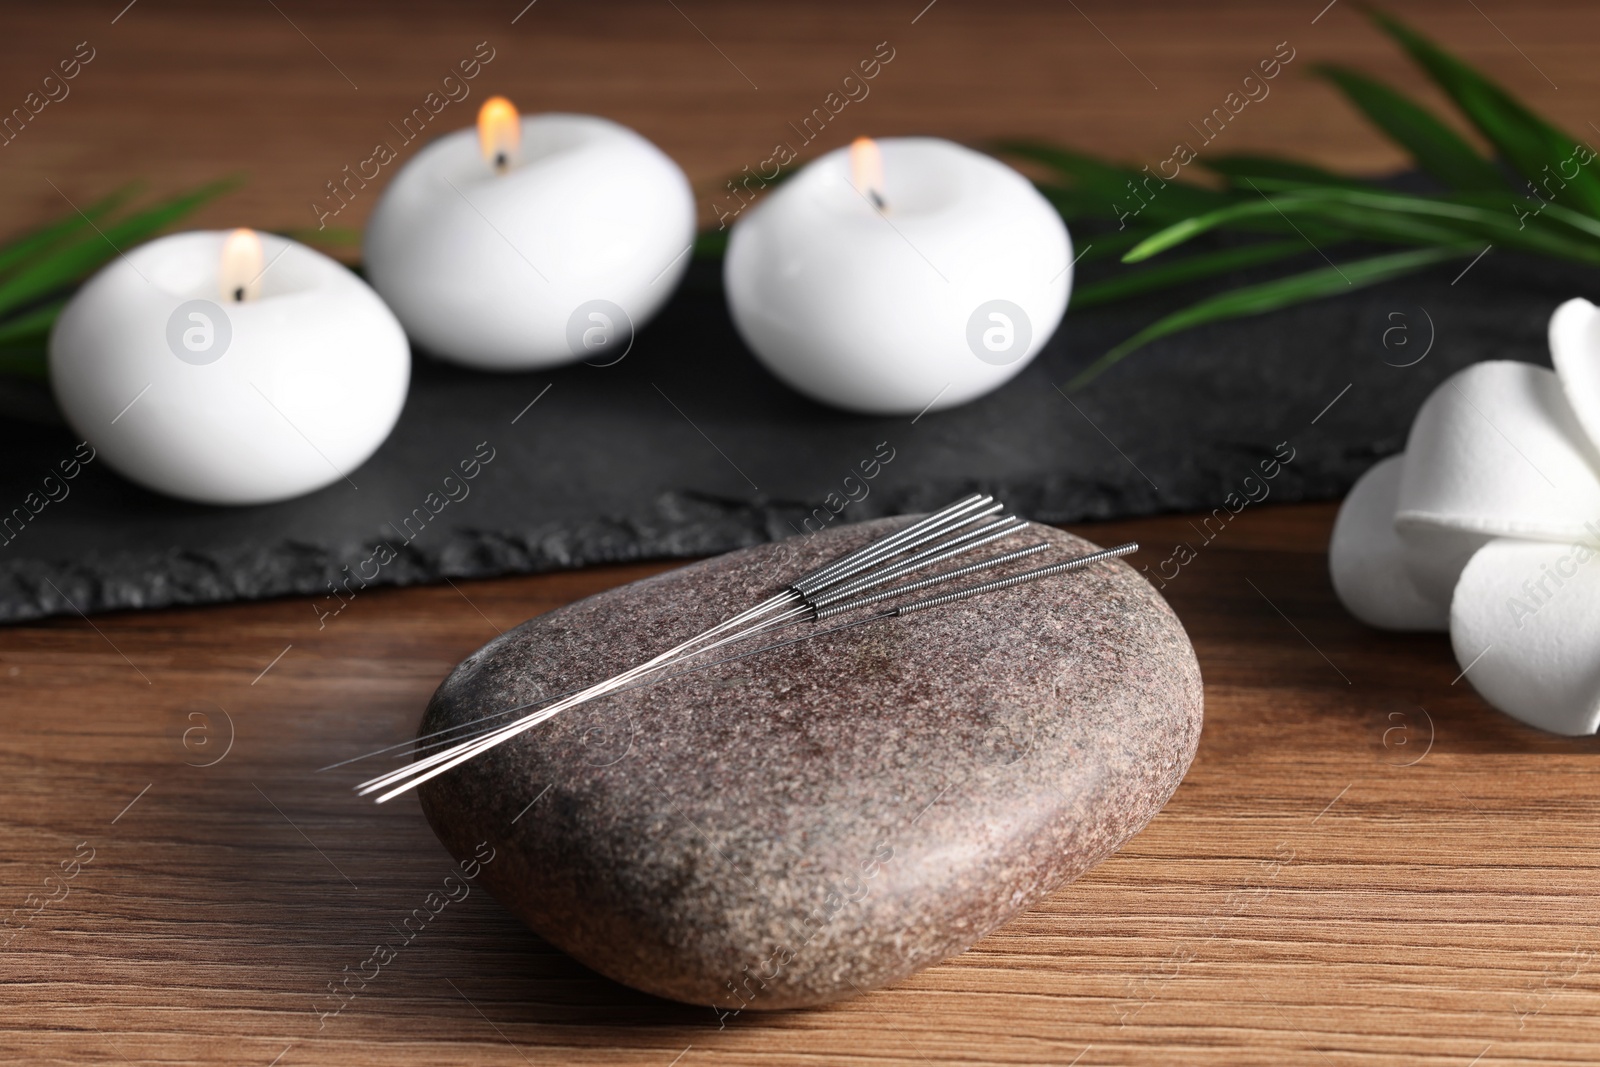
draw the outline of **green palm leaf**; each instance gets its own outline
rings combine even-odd
[[[1600,243],[1561,233],[1541,215],[1530,225],[1514,213],[1483,206],[1483,198],[1424,197],[1373,189],[1318,188],[1297,190],[1236,205],[1177,223],[1149,237],[1124,255],[1124,262],[1137,263],[1210,230],[1225,227],[1243,219],[1280,214],[1286,217],[1306,217],[1344,228],[1349,236],[1416,244],[1453,244],[1469,239],[1489,240],[1526,251],[1589,263],[1600,263]],[[1562,221],[1575,229],[1587,224],[1579,213],[1546,208],[1550,221]]]
[[[0,317],[7,315],[80,279],[121,253],[123,249],[141,241],[192,212],[195,208],[236,186],[239,179],[229,178],[207,184],[104,227],[92,224],[94,231],[72,242],[59,246],[18,268],[0,284]]]
[[[238,178],[229,178],[199,187],[120,219],[113,218],[138,190],[131,184],[82,209],[15,239],[0,249],[0,373],[42,378],[46,375],[45,347],[50,330],[66,300],[56,295],[120,254],[122,250],[148,238],[193,211],[199,205],[238,185]]]
[[[15,316],[0,325],[0,347],[10,348],[21,347],[41,347],[47,337],[55,319],[67,301],[63,298],[37,307],[23,314]]]
[[[1212,277],[1218,274],[1284,258],[1310,251],[1303,240],[1258,243],[1193,256],[1140,271],[1121,273],[1111,278],[1073,289],[1070,306],[1073,311],[1192,281]]]
[[[1316,299],[1336,295],[1415,272],[1442,260],[1470,255],[1478,250],[1472,245],[1449,248],[1428,248],[1375,256],[1338,267],[1322,268],[1209,297],[1161,319],[1107,352],[1066,384],[1069,392],[1083,387],[1130,353],[1156,339],[1205,324],[1261,314]]]
[[[9,270],[52,247],[91,224],[92,220],[102,218],[128,201],[139,189],[139,183],[131,183],[85,208],[81,213],[75,211],[60,220],[25,234],[0,249],[0,273]]]
[[[1460,190],[1502,192],[1510,188],[1504,176],[1463,138],[1423,107],[1389,86],[1350,69],[1332,65],[1323,65],[1313,68],[1332,82],[1375,125],[1408,152],[1421,169],[1449,187]]]
[[[994,145],[998,152],[1046,166],[1065,178],[1072,188],[1104,199],[1106,205],[1098,217],[1113,219],[1118,217],[1118,204],[1147,221],[1160,223],[1220,207],[1237,198],[1236,194],[1209,189],[1177,180],[1166,180],[1152,173],[1114,165],[1061,147],[1024,140],[1012,140]]]
[[[1224,176],[1234,185],[1248,187],[1246,183],[1252,181],[1259,185],[1271,183],[1276,187],[1317,186],[1331,185],[1364,188],[1369,184],[1359,179],[1340,175],[1312,165],[1274,158],[1239,154],[1220,157],[1202,162],[1209,169]]]
[[[1572,199],[1590,215],[1600,215],[1600,177],[1583,165],[1574,166],[1574,173],[1568,176],[1562,166],[1573,161],[1578,142],[1534,113],[1503,88],[1392,16],[1372,10],[1373,21],[1405,48],[1494,147],[1526,180],[1542,189],[1545,199],[1566,187]],[[1553,181],[1560,183],[1553,189],[1546,183]]]

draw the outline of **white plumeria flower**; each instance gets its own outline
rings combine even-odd
[[[1391,630],[1448,630],[1458,662],[1474,687],[1491,705],[1529,724],[1564,735],[1593,735],[1600,727],[1600,308],[1576,298],[1557,308],[1548,328],[1554,371],[1522,362],[1490,361],[1467,367],[1438,386],[1417,413],[1403,454],[1381,461],[1357,482],[1338,514],[1329,554],[1333,585],[1346,608],[1367,624]]]

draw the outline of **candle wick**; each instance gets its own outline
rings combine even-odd
[[[244,302],[246,292],[245,287],[240,286],[233,289],[233,298],[235,302]]]
[[[494,166],[497,172],[503,172],[507,169],[509,161],[506,152],[500,152],[496,154],[494,161]]]
[[[875,189],[868,189],[868,197],[873,206],[879,211],[882,212],[886,210],[886,202],[881,194]]]

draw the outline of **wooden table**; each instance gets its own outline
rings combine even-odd
[[[29,1063],[270,1063],[420,1063],[718,1063],[1195,1063],[1432,1062],[1593,1062],[1600,1053],[1594,902],[1600,811],[1594,741],[1563,741],[1521,727],[1486,707],[1464,683],[1443,637],[1397,637],[1367,630],[1342,613],[1326,580],[1324,550],[1333,508],[1304,504],[1246,511],[1165,589],[1195,642],[1206,681],[1208,724],[1191,774],[1162,814],[1120,853],[961,956],[889,989],[825,1010],[742,1016],[723,1031],[710,1011],[657,1003],[593,975],[541,942],[480,893],[445,915],[362,999],[320,1027],[313,1001],[448,872],[448,862],[410,800],[377,809],[350,797],[351,776],[316,769],[408,737],[431,690],[457,659],[527,616],[662,568],[646,565],[373,594],[320,633],[301,600],[61,621],[0,631],[0,712],[9,728],[3,743],[4,906],[66,889],[0,957],[7,988],[0,1048]],[[1182,517],[1077,527],[1104,544],[1138,537],[1150,562],[1196,536]],[[65,883],[44,880],[92,848],[94,858]]]
[[[1247,509],[1165,588],[1194,640],[1206,679],[1208,722],[1193,770],[1164,812],[1120,853],[963,955],[894,987],[825,1010],[742,1016],[720,1031],[711,1012],[656,1002],[590,974],[524,930],[482,892],[454,907],[340,1016],[319,1022],[314,1000],[443,878],[448,862],[410,801],[377,808],[351,801],[348,776],[316,769],[408,736],[428,695],[450,666],[499,630],[570,600],[662,569],[658,564],[370,594],[323,631],[300,600],[58,621],[0,630],[0,909],[55,896],[0,953],[0,1059],[33,1064],[887,1064],[1594,1063],[1600,1056],[1596,742],[1558,740],[1513,724],[1472,694],[1442,637],[1380,635],[1346,617],[1328,587],[1324,555],[1332,505]],[[985,6],[958,0],[867,5],[561,4],[470,6],[336,8],[296,3],[210,7],[113,3],[10,11],[0,53],[11,97],[87,37],[99,51],[72,89],[2,151],[0,225],[23,225],[139,173],[166,189],[246,166],[253,182],[205,221],[304,226],[316,191],[477,41],[494,40],[496,87],[531,105],[605,111],[637,126],[685,162],[706,204],[719,176],[765,154],[775,130],[819,101],[837,75],[886,38],[899,50],[860,109],[867,128],[970,137],[1023,131],[1151,161],[1256,60],[1286,38],[1311,59],[1350,58],[1413,85],[1389,50],[1342,4],[1296,4]],[[1599,75],[1590,59],[1600,16],[1592,7],[1477,2],[1402,9],[1574,128],[1583,128]],[[1240,124],[1235,149],[1279,147],[1347,166],[1396,162],[1324,89],[1300,75]],[[1100,542],[1141,539],[1148,563],[1199,537],[1182,516],[1077,528]]]

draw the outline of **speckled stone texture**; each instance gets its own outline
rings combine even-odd
[[[1177,788],[1195,751],[1202,725],[1202,679],[1186,633],[1165,602],[1130,566],[1113,562],[899,619],[871,622],[658,682],[574,709],[421,788],[422,807],[442,842],[460,858],[488,839],[500,855],[480,876],[495,896],[547,940],[604,975],[645,991],[726,1013],[816,1005],[884,985],[963,950],[1048,892],[1100,862],[1146,824]],[[607,592],[529,621],[475,652],[442,683],[424,717],[423,734],[589,684],[646,658],[775,593],[785,581],[909,520],[890,519],[750,548]],[[1065,532],[1037,525],[994,550],[1046,537],[1057,546],[1039,558],[1054,561],[1095,547]],[[812,631],[809,624],[749,647]]]
[[[1571,295],[1600,290],[1597,268],[1537,260],[1498,248],[1457,281],[1460,263],[1318,302],[1184,332],[1149,344],[1066,401],[1055,388],[1150,322],[1205,293],[1326,265],[1317,254],[1211,280],[1193,294],[1161,293],[1120,304],[1072,311],[1036,359],[1005,387],[970,404],[908,420],[851,415],[819,406],[779,384],[744,348],[729,319],[718,260],[694,262],[685,283],[620,364],[486,375],[418,356],[404,413],[387,443],[349,479],[297,500],[251,508],[218,508],[167,500],[127,483],[97,459],[0,551],[0,621],[303,594],[305,619],[338,607],[328,587],[359,571],[376,587],[561,569],[611,562],[708,555],[792,536],[883,441],[897,456],[832,525],[936,507],[968,491],[989,491],[1042,520],[1060,523],[1177,511],[1211,512],[1287,438],[1298,454],[1269,485],[1273,502],[1338,498],[1377,460],[1401,449],[1418,406],[1449,374],[1482,359],[1517,359],[1549,366],[1546,327],[1552,310]],[[0,516],[17,525],[42,498],[41,480],[75,452],[76,437],[11,416],[50,416],[49,392],[0,379]],[[496,453],[464,500],[445,505],[414,540],[392,528],[425,504],[481,441]],[[1121,264],[1082,261],[1079,285],[1109,277]],[[381,543],[397,554],[374,574],[368,560]],[[731,467],[706,441],[738,460]]]

